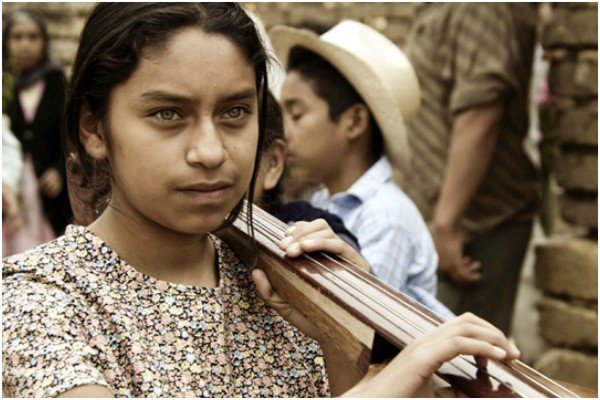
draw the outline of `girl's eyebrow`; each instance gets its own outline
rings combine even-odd
[[[190,103],[194,100],[188,97],[167,92],[158,90],[153,91],[145,92],[141,96],[144,101],[149,102],[160,102],[183,103]]]
[[[159,90],[147,91],[141,95],[142,99],[146,102],[159,102],[182,103],[192,103],[196,101],[189,97],[175,94]],[[256,97],[257,93],[255,88],[248,88],[232,94],[228,95],[222,99],[222,102],[229,102],[252,99]]]
[[[256,98],[257,94],[256,89],[254,88],[249,88],[244,90],[243,90],[236,93],[226,96],[223,100],[223,102],[230,102],[242,100],[246,100]]]

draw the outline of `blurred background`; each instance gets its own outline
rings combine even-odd
[[[523,269],[511,336],[523,353],[523,360],[551,377],[597,389],[598,320],[597,169],[598,164],[597,91],[597,72],[598,28],[597,3],[550,3],[541,5],[539,53],[534,65],[529,136],[525,145],[531,158],[542,171],[543,206],[536,220],[534,235]],[[267,31],[273,26],[280,24],[308,27],[323,32],[343,19],[354,19],[368,24],[388,37],[402,48],[412,23],[422,3],[283,3],[247,3],[246,7],[262,21]],[[2,3],[3,21],[9,12],[25,9],[39,12],[47,21],[50,40],[50,58],[66,71],[67,77],[76,51],[80,32],[94,3]]]

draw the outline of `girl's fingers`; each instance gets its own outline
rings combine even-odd
[[[319,251],[323,251],[338,254],[343,254],[345,246],[349,246],[339,238],[332,239],[324,238],[311,238],[309,239],[303,239],[298,242],[293,242],[284,249],[288,257],[296,257],[304,253]]]
[[[505,336],[500,332],[495,329],[491,329],[477,325],[464,326],[460,336],[484,341],[493,345],[503,350],[507,357],[511,359],[516,358],[517,354],[514,354],[513,347]]]
[[[305,221],[298,221],[283,234],[286,236],[292,236],[296,240],[297,240],[309,234],[320,231],[328,231],[332,234],[334,234],[333,230],[330,227],[324,219],[317,219],[309,222]]]
[[[336,254],[346,259],[359,268],[365,271],[369,271],[370,267],[367,261],[356,251],[333,232],[325,220],[321,219],[309,222],[298,222],[286,232],[286,237],[278,244],[280,249],[284,250],[288,257],[297,257],[302,254],[308,252],[322,251]]]
[[[258,292],[260,298],[265,302],[270,303],[271,299],[274,295],[274,292],[269,280],[263,270],[259,269],[254,269],[252,272],[252,277]]]
[[[293,309],[290,304],[283,299],[273,288],[267,276],[263,270],[257,268],[252,271],[252,277],[260,298],[266,303],[274,309],[281,315],[288,320],[293,313]]]
[[[252,271],[252,277],[259,296],[263,301],[289,322],[297,327],[306,335],[314,339],[320,338],[318,329],[299,311],[295,308],[275,291],[270,282],[266,274],[263,270],[257,268]]]
[[[338,238],[336,234],[329,230],[318,230],[320,231],[309,232],[297,237],[293,236],[287,236],[279,242],[279,247],[284,250],[293,243],[303,241],[309,239],[317,239],[324,238],[333,239]]]
[[[440,327],[440,334],[447,337],[454,336],[463,336],[483,340],[503,349],[507,354],[508,359],[515,359],[520,356],[520,352],[506,337],[501,331],[490,323],[470,313],[466,313],[446,323],[447,328]]]
[[[289,229],[285,232],[285,236],[278,244],[281,249],[285,251],[288,256],[295,257],[305,251],[316,251],[320,250],[325,251],[340,252],[332,250],[331,246],[321,248],[312,241],[315,240],[328,239],[341,241],[324,220],[320,219],[309,222],[300,221],[296,223]],[[303,248],[302,242],[308,242],[307,246]]]
[[[503,361],[507,359],[507,352],[503,349],[490,343],[480,339],[465,337],[457,337],[444,342],[441,347],[439,361],[444,362],[452,359],[459,355],[474,356],[476,357],[476,361],[481,365],[483,363],[482,359],[484,358],[499,361]]]

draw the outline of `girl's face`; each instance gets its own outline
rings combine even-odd
[[[108,127],[111,142],[112,204],[115,208],[141,221],[148,221],[174,231],[189,234],[202,234],[216,229],[246,192],[252,175],[258,139],[258,107],[254,68],[239,49],[225,36],[205,33],[197,28],[186,28],[173,35],[164,47],[149,49],[141,55],[138,67],[127,81],[112,90],[109,102]]]
[[[36,67],[43,57],[45,43],[41,29],[35,21],[27,19],[23,19],[14,22],[10,29],[8,40],[8,49],[11,61],[20,69],[25,71]]]

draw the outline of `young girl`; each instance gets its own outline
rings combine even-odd
[[[66,187],[64,180],[64,161],[60,136],[62,107],[64,100],[66,80],[63,72],[50,61],[48,53],[49,44],[47,30],[44,22],[40,16],[34,13],[23,11],[19,11],[10,15],[4,28],[3,43],[3,77],[13,77],[14,83],[3,79],[11,91],[10,99],[6,104],[6,112],[10,120],[10,127],[21,144],[25,161],[22,182],[19,187],[18,194],[23,204],[24,222],[18,230],[4,234],[3,249],[4,256],[30,249],[63,233],[70,215]]]
[[[250,199],[261,148],[266,90],[266,56],[252,22],[239,5],[220,3],[117,3],[100,3],[92,13],[84,29],[75,62],[66,110],[68,151],[77,153],[88,184],[102,181],[98,171],[110,172],[110,195],[107,207],[89,227],[69,226],[65,235],[32,251],[5,259],[3,271],[3,389],[8,396],[169,397],[204,396],[318,397],[342,394],[358,396],[411,396],[443,362],[461,353],[499,359],[514,359],[518,354],[499,331],[474,316],[462,316],[414,342],[373,378],[357,383],[348,381],[334,344],[323,337],[302,315],[274,293],[264,273],[239,263],[234,250],[210,233],[235,218],[241,199]],[[334,251],[361,263],[359,256],[326,228],[305,222],[296,226],[281,245],[291,257],[312,250]]]

